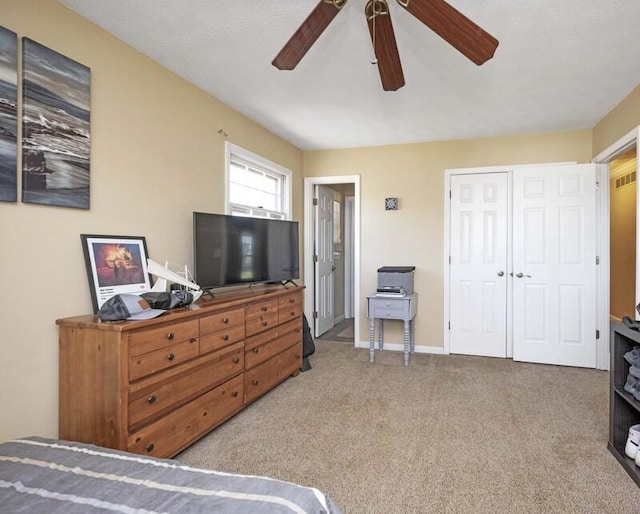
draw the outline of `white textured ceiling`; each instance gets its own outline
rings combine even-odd
[[[278,71],[270,62],[318,2],[312,0],[61,0],[60,2],[240,112],[304,150],[355,147],[591,128],[640,83],[640,0],[448,0],[451,4],[501,41],[494,58],[478,68],[393,1],[388,1],[407,85],[395,92],[383,92],[376,66],[371,64],[372,48],[364,13],[365,0],[350,0],[294,71]]]

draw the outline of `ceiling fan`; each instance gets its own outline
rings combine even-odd
[[[464,55],[476,64],[480,65],[492,58],[499,43],[498,40],[450,5],[444,0],[397,0],[398,4],[435,32]],[[387,0],[368,0],[365,11],[376,59],[372,61],[378,67],[384,91],[394,91],[404,86],[405,82],[390,15]],[[321,0],[281,50],[271,63],[280,70],[293,70],[307,52],[344,6],[348,0]]]

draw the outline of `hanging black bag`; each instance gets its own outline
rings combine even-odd
[[[311,330],[307,320],[306,315],[303,314],[303,363],[300,371],[306,371],[312,368],[308,358],[311,355],[315,352],[315,346],[311,332]]]

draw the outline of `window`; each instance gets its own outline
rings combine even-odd
[[[227,212],[233,215],[277,219],[291,219],[291,172],[279,165],[230,143],[226,143]]]

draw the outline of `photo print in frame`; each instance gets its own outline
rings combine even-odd
[[[22,38],[23,72],[22,86],[23,94],[22,191],[22,202],[86,209],[90,207],[90,69],[26,37]]]
[[[17,202],[17,34],[5,28],[0,26],[0,201]]]
[[[147,262],[148,255],[145,237],[99,235],[81,234],[81,238],[94,312],[95,315],[103,303],[116,294],[128,293],[139,294],[150,291],[151,283]]]

